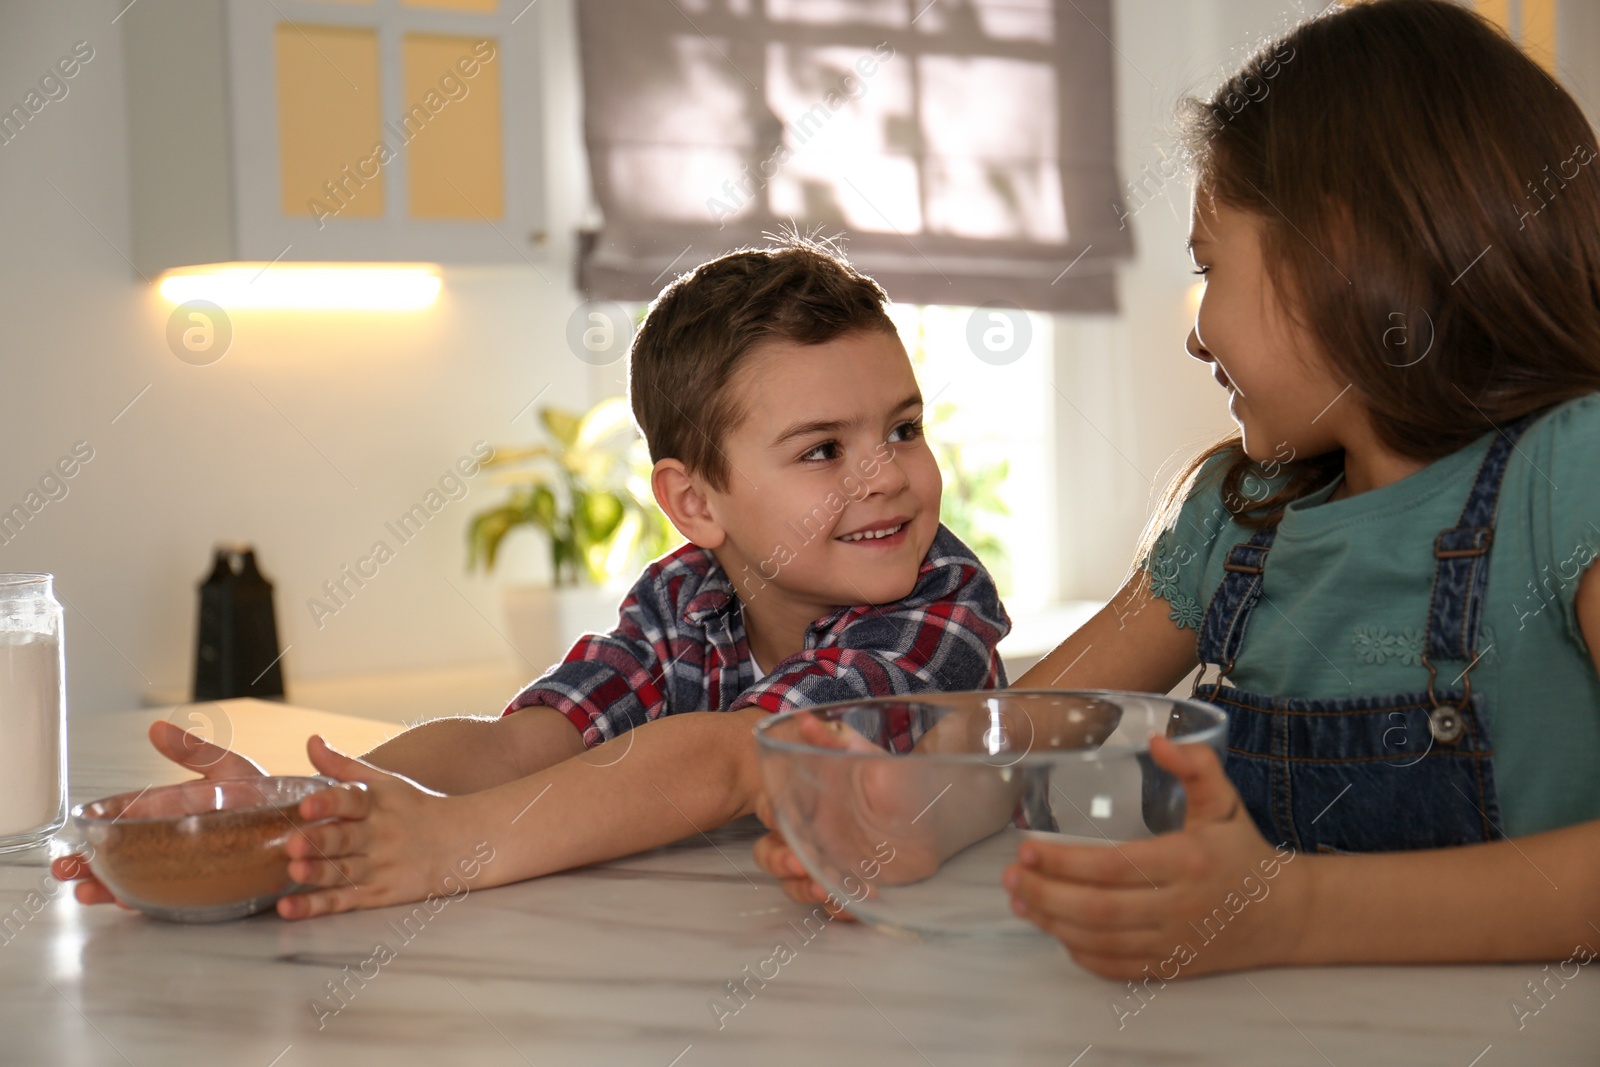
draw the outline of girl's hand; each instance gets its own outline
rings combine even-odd
[[[209,779],[250,777],[266,775],[266,771],[256,762],[238,753],[206,741],[168,721],[160,720],[151,724],[148,735],[153,746],[165,757]],[[75,900],[84,904],[116,903],[127,908],[91,872],[92,855],[74,852],[51,861],[51,874],[61,882],[77,882],[74,891]]]
[[[294,920],[360,908],[388,906],[451,894],[455,863],[472,850],[463,844],[458,799],[423,788],[409,779],[337,752],[315,734],[306,745],[309,757],[318,771],[342,782],[302,800],[297,811],[302,821],[331,820],[305,827],[287,842],[290,878],[318,889],[281,898],[276,905],[279,916]]]
[[[1212,749],[1201,744],[1179,745],[1159,735],[1150,742],[1154,762],[1179,778],[1188,796],[1184,830],[1115,846],[1074,846],[1030,840],[1019,847],[1018,863],[1007,868],[1002,879],[1016,912],[1060,940],[1077,963],[1100,976],[1123,981],[1153,974],[1161,979],[1289,962],[1301,938],[1309,908],[1311,864],[1286,848],[1275,851],[1260,834]]]

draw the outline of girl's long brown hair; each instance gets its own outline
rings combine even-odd
[[[1329,10],[1263,46],[1206,101],[1186,97],[1179,106],[1179,140],[1199,191],[1263,219],[1263,252],[1269,275],[1288,309],[1364,406],[1384,447],[1425,463],[1458,451],[1489,430],[1562,401],[1600,390],[1600,169],[1594,132],[1574,100],[1490,22],[1449,0],[1373,0]],[[1269,495],[1247,491],[1253,467],[1237,432],[1193,458],[1171,483],[1143,538],[1137,559],[1142,561],[1209,459],[1221,453],[1222,497],[1238,522],[1250,528],[1275,527],[1287,503],[1327,483],[1343,466],[1342,451],[1283,463],[1284,483]]]

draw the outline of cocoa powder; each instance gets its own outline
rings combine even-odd
[[[279,892],[289,887],[288,858],[284,846],[296,827],[302,825],[293,805],[238,812],[213,812],[164,820],[117,822],[105,827],[91,867],[116,895],[162,907],[198,907],[243,901]]]

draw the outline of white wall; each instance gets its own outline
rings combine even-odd
[[[1057,488],[1059,504],[1061,596],[1065,599],[1107,599],[1128,574],[1137,538],[1160,493],[1185,460],[1232,428],[1224,397],[1206,366],[1188,357],[1183,347],[1195,313],[1189,293],[1196,280],[1185,247],[1189,226],[1189,186],[1166,159],[1174,153],[1170,132],[1176,103],[1183,95],[1207,96],[1265,36],[1280,32],[1325,4],[1261,0],[1117,0],[1114,33],[1120,167],[1130,211],[1136,255],[1122,270],[1119,315],[1062,317],[1057,324]]]
[[[563,328],[572,307],[570,234],[588,209],[579,138],[570,0],[543,0],[517,26],[546,36],[552,246],[540,268],[448,272],[438,307],[411,318],[236,314],[234,347],[220,363],[199,369],[178,361],[165,345],[166,308],[123,259],[130,246],[122,56],[114,18],[127,0],[0,0],[0,104],[9,109],[74,42],[88,40],[96,56],[0,155],[0,201],[6,222],[0,246],[0,511],[19,501],[77,440],[89,441],[96,456],[0,553],[0,571],[51,571],[68,601],[69,695],[76,714],[131,707],[144,692],[187,687],[194,638],[195,592],[217,540],[246,539],[256,544],[276,590],[289,679],[506,660],[493,581],[463,574],[465,516],[498,494],[479,479],[319,631],[305,602],[384,534],[383,523],[412,505],[475,440],[516,441],[536,434],[531,414],[510,420],[533,397],[577,407],[620,384],[620,365],[595,371],[565,352]],[[1187,328],[1186,187],[1174,183],[1134,218],[1138,256],[1126,267],[1120,316],[1063,318],[1056,329],[1062,596],[1107,596],[1122,573],[1153,494],[1182,457],[1229,427],[1223,403],[1207,371],[1181,353]],[[1246,48],[1304,10],[1276,0],[1120,0],[1115,4],[1120,147],[1125,177],[1159,161],[1163,127],[1181,91],[1207,92]],[[510,571],[537,575],[542,548],[530,536],[511,543]]]
[[[509,656],[487,618],[500,625],[493,581],[464,575],[464,523],[469,512],[497,495],[482,475],[319,631],[305,601],[383,535],[383,522],[410,508],[478,438],[501,443],[535,436],[532,412],[510,419],[547,385],[540,402],[587,405],[601,375],[566,352],[563,329],[574,305],[568,239],[586,204],[574,95],[549,100],[553,246],[539,269],[449,271],[438,306],[415,316],[365,317],[235,312],[233,348],[217,365],[195,368],[176,359],[165,343],[167,307],[126,263],[130,231],[122,54],[114,18],[127,0],[0,1],[0,99],[9,110],[76,41],[89,41],[95,56],[0,154],[0,200],[7,220],[0,246],[0,441],[0,510],[17,502],[76,440],[89,441],[95,458],[0,553],[0,571],[52,571],[68,607],[69,703],[77,714],[131,707],[149,689],[186,689],[194,651],[195,585],[205,575],[214,542],[251,540],[276,588],[280,638],[293,646],[285,659],[289,679],[487,661]],[[551,84],[575,83],[569,3],[544,2],[517,23],[517,31],[548,33]],[[530,537],[517,554],[537,572],[543,553]]]

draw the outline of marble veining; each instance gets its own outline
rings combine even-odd
[[[1600,972],[1584,967],[1519,1024],[1510,1004],[1546,975],[1539,965],[1279,970],[1170,983],[1143,998],[1077,968],[1055,942],[1042,936],[921,940],[839,922],[803,927],[808,910],[785,900],[749,856],[758,825],[748,820],[663,850],[596,868],[469,894],[422,921],[397,907],[289,924],[269,914],[218,926],[178,927],[113,908],[83,908],[49,886],[42,850],[0,860],[0,865],[0,1055],[0,1064],[239,1064],[256,1067],[308,1064],[607,1064],[674,1067],[726,1064],[1006,1065],[1444,1065],[1454,1067],[1600,1063]],[[149,711],[74,722],[71,785],[74,801],[188,776],[142,748]],[[232,725],[258,752],[274,746],[289,759],[309,728],[359,746],[357,720],[251,702],[228,702]],[[781,942],[793,953],[775,972],[763,965]]]

